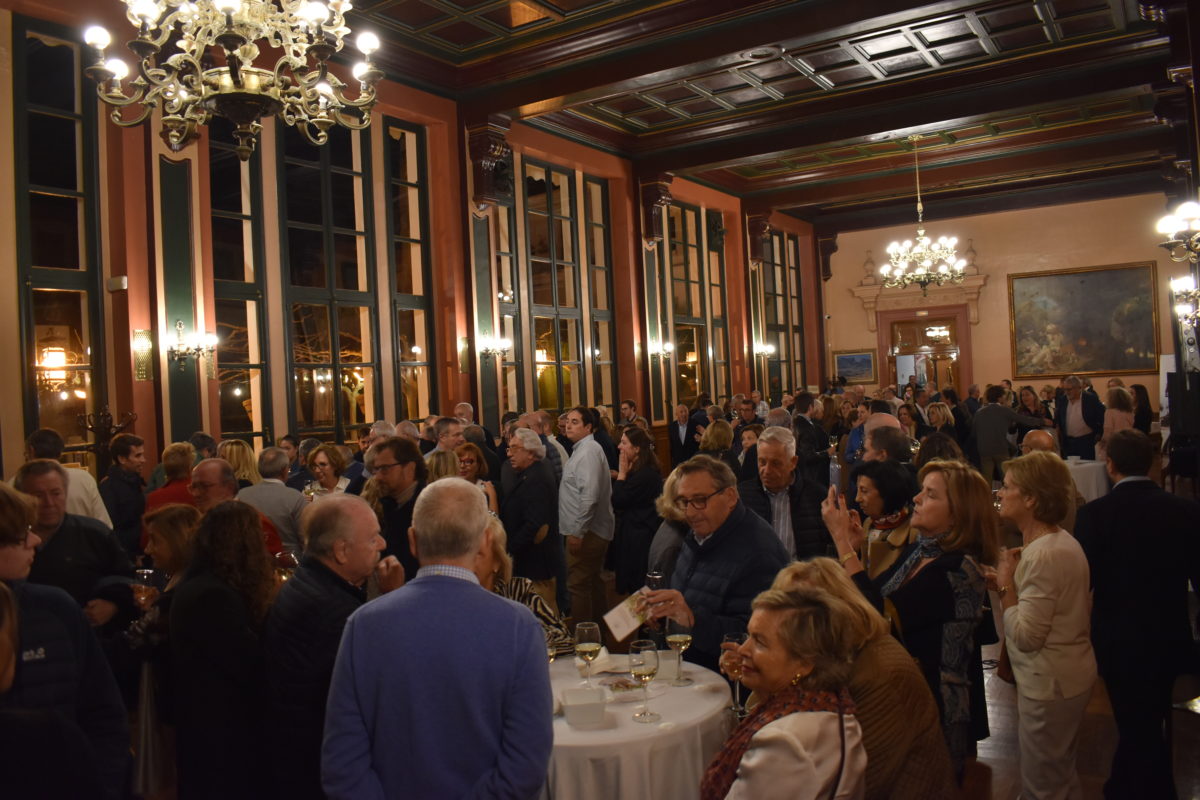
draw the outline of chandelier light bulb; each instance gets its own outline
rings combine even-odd
[[[148,24],[157,21],[161,13],[161,9],[158,3],[153,0],[136,0],[136,2],[131,3],[129,7],[132,14]]]
[[[301,14],[312,26],[317,26],[325,22],[328,17],[328,8],[324,3],[318,2],[309,2],[305,6]]]
[[[114,79],[119,82],[128,76],[129,69],[125,62],[117,58],[107,59],[104,65],[107,70],[112,73]]]
[[[1196,286],[1194,278],[1190,275],[1180,277],[1170,280],[1170,288],[1173,293],[1177,293],[1190,292],[1195,290]]]
[[[1175,209],[1175,216],[1186,220],[1195,220],[1200,217],[1200,203],[1189,201],[1183,203]]]
[[[227,15],[231,15],[239,10],[241,6],[241,0],[213,0],[214,7],[219,11]]]
[[[111,37],[108,31],[103,27],[98,25],[87,28],[84,35],[84,39],[87,44],[95,49],[102,51],[106,49],[111,42]]]
[[[365,62],[357,62],[352,69],[352,73],[355,79],[361,81],[363,77],[370,68],[370,66]]]
[[[1177,317],[1186,317],[1192,314],[1194,310],[1194,306],[1190,303],[1179,303],[1174,306],[1174,310]]]
[[[368,31],[360,34],[356,40],[356,46],[359,51],[368,57],[380,48],[380,41],[376,34]]]
[[[1166,215],[1158,220],[1156,227],[1157,232],[1164,235],[1171,236],[1184,229],[1188,226],[1183,219],[1175,215]]]

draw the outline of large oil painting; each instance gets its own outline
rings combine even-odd
[[[1010,321],[1015,379],[1073,374],[1086,375],[1154,372],[1157,368],[1158,339],[1154,261],[1067,270],[1009,275]]]
[[[834,351],[833,356],[834,360],[833,371],[835,375],[845,378],[848,384],[874,384],[877,380],[876,374],[875,351],[852,350],[854,351]]]

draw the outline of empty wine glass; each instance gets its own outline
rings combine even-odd
[[[650,711],[648,707],[648,685],[657,673],[659,660],[657,646],[652,640],[637,640],[631,644],[629,654],[630,674],[633,681],[640,684],[643,689],[643,706],[641,711],[632,716],[635,721],[641,723],[649,723],[656,722],[661,718],[659,714]]]
[[[691,686],[695,681],[684,676],[682,668],[682,655],[692,642],[692,635],[691,628],[668,618],[666,628],[666,641],[671,650],[675,651],[677,669],[675,679],[671,681],[670,685],[676,687]]]
[[[585,663],[585,686],[592,689],[591,676],[591,664],[598,658],[601,648],[601,638],[599,624],[592,622],[584,622],[578,624],[576,628],[576,653]]]
[[[720,659],[721,670],[733,681],[734,696],[732,709],[739,719],[746,714],[740,698],[740,680],[742,673],[742,660],[740,654],[735,651],[723,650]],[[747,640],[747,633],[730,633],[724,635],[723,642],[730,642],[739,646]]]

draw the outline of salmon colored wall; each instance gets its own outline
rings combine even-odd
[[[949,219],[928,224],[930,235],[958,235],[961,255],[966,240],[972,240],[980,273],[988,277],[979,298],[979,324],[969,326],[972,340],[974,381],[982,385],[1013,377],[1007,283],[1009,274],[1150,261],[1156,262],[1157,304],[1160,354],[1173,354],[1168,288],[1170,279],[1185,274],[1185,267],[1170,261],[1156,244],[1155,221],[1166,211],[1163,196],[1152,194]],[[831,259],[832,277],[824,286],[825,309],[833,317],[826,322],[826,362],[832,349],[876,348],[876,335],[868,329],[866,312],[850,291],[866,274],[863,268],[868,249],[877,265],[884,262],[886,245],[893,240],[913,237],[914,225],[842,233],[838,238],[838,250]],[[1143,382],[1157,408],[1160,381],[1156,373],[1121,376],[1126,384]]]

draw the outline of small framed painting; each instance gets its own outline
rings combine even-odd
[[[833,351],[833,374],[845,378],[847,384],[877,384],[877,373],[875,351],[870,350]]]

